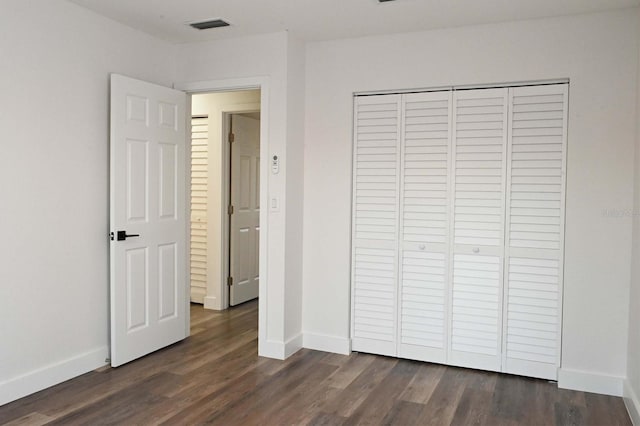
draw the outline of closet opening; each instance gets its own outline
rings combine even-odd
[[[354,147],[353,164],[351,336],[353,350],[555,380],[560,366],[567,124],[569,83],[561,80],[549,82],[442,88],[433,90],[354,95]]]

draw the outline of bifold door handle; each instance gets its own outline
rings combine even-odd
[[[117,241],[122,241],[128,239],[126,238],[134,237],[138,237],[141,235],[137,234],[127,234],[126,231],[117,231]]]

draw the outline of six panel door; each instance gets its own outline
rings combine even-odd
[[[110,218],[112,233],[110,252],[111,364],[115,367],[181,340],[188,335],[188,313],[185,308],[187,295],[185,231],[187,226],[185,195],[186,107],[186,93],[118,75],[111,75],[111,157]]]
[[[229,290],[229,300],[231,307],[259,297],[259,237],[260,225],[259,221],[260,205],[259,197],[260,193],[259,169],[260,161],[260,120],[235,114],[232,117],[233,125],[234,141],[231,145],[231,187],[230,200],[233,207],[233,213],[230,217],[230,274],[233,279],[233,283]]]

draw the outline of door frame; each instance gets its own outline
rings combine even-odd
[[[261,206],[268,206],[269,172],[269,164],[268,160],[269,146],[268,122],[269,112],[269,82],[267,77],[250,77],[244,78],[203,81],[176,85],[176,89],[186,92],[188,96],[186,117],[187,125],[190,126],[191,116],[191,95],[205,93],[260,89],[260,103],[259,107],[261,116],[260,125],[260,202]],[[267,317],[268,255],[268,208],[261,208],[260,213],[259,274],[260,275],[258,329],[258,353],[264,353],[260,348],[266,344]],[[190,262],[190,224],[187,220],[184,232],[187,238],[185,246],[187,266]],[[222,283],[220,298],[228,307],[228,301],[223,298],[226,289],[226,274]],[[185,179],[187,190],[185,191],[186,205],[189,206],[190,186],[190,179]],[[185,285],[186,299],[186,309],[190,307],[189,285]],[[191,160],[191,145],[190,142],[184,159],[188,164]],[[188,314],[185,322],[186,332],[189,336],[190,322],[190,317]],[[222,214],[222,220],[228,222],[228,215]],[[228,165],[223,164],[223,174],[225,169]],[[223,120],[223,133],[226,127]],[[223,250],[221,258],[225,258]],[[257,109],[253,104],[253,110]],[[223,158],[223,163],[227,162]],[[222,209],[226,209],[225,204]],[[228,269],[228,264],[224,269]]]
[[[230,291],[228,285],[225,285],[227,279],[230,275],[230,262],[231,258],[230,247],[231,232],[230,227],[231,221],[228,212],[228,207],[231,202],[231,196],[230,192],[232,183],[231,168],[231,145],[228,141],[228,136],[231,129],[229,120],[232,115],[253,112],[260,112],[260,104],[239,104],[222,107],[222,138],[223,142],[222,153],[222,165],[221,174],[224,180],[224,186],[222,195],[221,234],[222,238],[221,245],[221,259],[220,272],[222,310],[230,308]],[[261,170],[260,191],[262,187],[262,151],[260,151],[261,157],[260,172]],[[262,137],[262,116],[260,119],[260,137]],[[260,147],[262,147],[261,141],[260,139]]]

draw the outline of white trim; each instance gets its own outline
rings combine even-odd
[[[204,297],[204,307],[205,309],[214,310],[222,310],[224,309],[217,296],[211,296],[209,295]]]
[[[264,76],[259,76],[257,77],[240,78],[230,79],[213,80],[194,82],[180,82],[175,85],[175,89],[184,91],[190,93],[222,91],[244,90],[251,89],[259,89],[268,83],[268,77]]]
[[[631,384],[629,380],[625,378],[623,388],[623,394],[625,405],[633,424],[636,426],[640,426],[640,401]]]
[[[569,78],[562,78],[558,79],[540,80],[525,81],[515,82],[479,84],[457,85],[453,86],[453,90],[471,90],[476,89],[499,88],[509,88],[527,86],[541,86],[546,85],[567,84],[570,82]]]
[[[357,156],[357,127],[355,124],[358,115],[358,101],[355,95],[352,99],[352,117],[351,121],[352,127],[352,135],[351,158],[349,162],[351,179],[350,184],[350,210],[351,219],[349,225],[350,230],[349,253],[350,257],[349,262],[349,274],[350,278],[349,283],[349,336],[355,336],[354,320],[355,312],[355,291],[354,287],[355,279],[355,269],[354,265],[355,261],[356,234],[355,230],[356,216],[356,203],[355,192],[357,177],[356,175],[357,171],[355,163]],[[324,350],[322,344],[315,344],[313,334],[308,333],[304,333],[303,346],[306,348]]]
[[[303,337],[302,332],[284,342],[280,341],[270,340],[263,342],[259,346],[258,355],[262,357],[266,357],[275,359],[284,360],[298,351],[303,348]]]
[[[315,350],[340,354],[346,355],[350,355],[351,351],[350,342],[349,338],[304,332],[303,335],[303,342],[302,346],[305,348]]]
[[[539,80],[515,82],[510,82],[478,84],[466,84],[460,85],[415,88],[391,90],[378,90],[354,92],[354,96],[369,96],[393,94],[423,93],[427,92],[446,91],[468,90],[481,89],[506,88],[526,86],[534,86],[560,84],[566,84],[570,82],[570,78],[560,78],[562,79]]]
[[[287,340],[284,345],[284,355],[285,359],[292,355],[298,351],[303,348],[303,335],[304,334],[300,333],[295,336]]]
[[[558,387],[562,389],[566,389],[610,395],[619,397],[623,395],[623,387],[624,377],[618,376],[600,374],[577,370],[565,369],[561,368],[558,373]]]
[[[190,94],[203,92],[260,89],[260,108],[261,112],[260,135],[260,154],[261,158],[260,171],[260,202],[262,206],[267,206],[269,197],[269,154],[270,150],[269,137],[269,114],[270,110],[269,95],[269,78],[264,76],[256,77],[215,80],[195,82],[182,82],[175,85],[178,90],[182,90]],[[267,297],[268,279],[268,244],[269,240],[268,225],[268,208],[260,211],[260,221],[259,274],[260,278],[259,295],[258,344],[258,352],[260,356],[280,359],[284,359],[284,344],[267,340],[267,311],[269,304]],[[275,349],[276,345],[280,345],[280,349]]]
[[[206,288],[190,286],[190,299],[192,303],[204,304],[204,300],[206,295]]]
[[[107,364],[106,360],[110,351],[107,346],[103,347],[35,370],[14,378],[0,382],[0,406],[55,385],[101,367]]]
[[[274,358],[272,359],[285,360],[285,344],[280,341],[269,340],[267,341],[259,341],[258,354],[261,357]]]
[[[190,271],[191,259],[191,181],[192,141],[192,97],[190,93],[186,93],[184,125],[185,125],[185,144],[184,148],[185,154],[184,163],[185,185],[184,198],[185,218],[184,222],[185,244],[185,259],[184,278],[186,298],[187,302],[186,305],[184,327],[185,325],[185,338],[191,336],[191,312],[190,308],[191,282],[191,275]],[[206,297],[206,286],[205,288],[205,299]]]
[[[455,87],[451,86],[439,86],[437,87],[405,89],[392,90],[394,89],[384,90],[362,91],[353,93],[354,97],[365,96],[392,95],[398,95],[417,93],[437,92],[442,91],[453,91]]]

